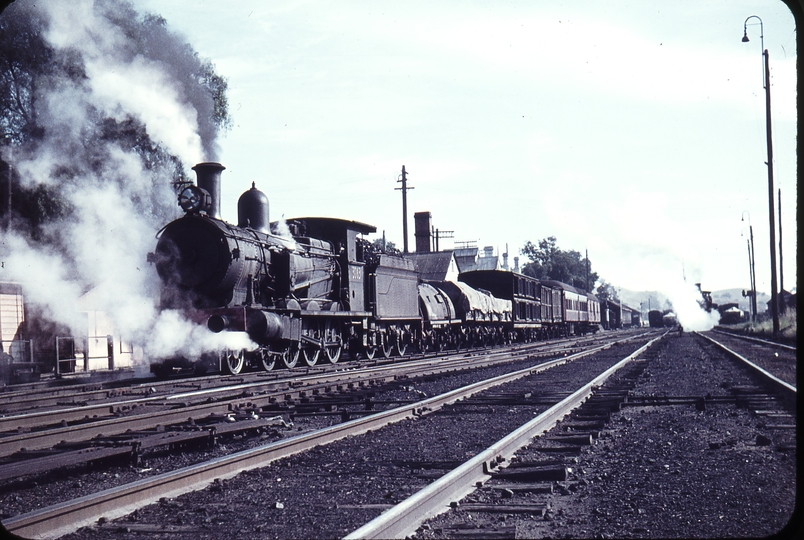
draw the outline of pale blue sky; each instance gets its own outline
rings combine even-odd
[[[632,289],[663,289],[665,282],[682,278],[682,264],[688,280],[703,282],[704,289],[748,288],[748,264],[741,212],[750,212],[755,238],[758,289],[769,290],[768,206],[764,98],[759,26],[748,26],[749,43],[741,43],[744,19],[760,15],[770,56],[776,187],[782,189],[786,289],[793,287],[796,272],[795,31],[793,16],[779,1],[575,2],[453,2],[289,1],[135,0],[136,7],[160,14],[228,79],[233,129],[222,138],[219,156],[185,155],[188,162],[216,159],[224,164],[223,217],[235,222],[237,197],[255,182],[270,198],[272,218],[320,214],[372,223],[402,246],[401,198],[396,181],[403,164],[409,172],[409,244],[414,246],[412,213],[430,210],[435,228],[455,231],[455,239],[491,246],[516,256],[525,242],[556,235],[560,248],[588,251],[595,270],[610,283]]]

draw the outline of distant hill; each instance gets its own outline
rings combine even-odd
[[[667,301],[667,297],[663,294],[657,291],[634,291],[627,289],[621,289],[619,292],[619,297],[624,304],[635,309],[642,309],[643,311],[668,309],[670,305],[666,305]]]
[[[750,298],[744,297],[742,295],[742,289],[735,289],[726,289],[712,292],[712,296],[713,302],[719,305],[729,303],[738,303],[738,307],[743,310],[748,310]],[[767,302],[770,302],[770,295],[760,292],[757,294],[757,308],[759,312],[765,311]]]

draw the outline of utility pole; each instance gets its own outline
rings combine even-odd
[[[0,211],[0,215],[3,215],[2,229],[8,232],[11,228],[12,208],[12,165],[11,163],[13,159],[12,154],[13,149],[11,139],[7,134],[3,142],[8,148],[8,154],[6,163],[6,193],[4,193],[3,209]]]
[[[434,245],[434,251],[439,253],[440,249],[439,244],[439,240],[443,238],[454,238],[454,231],[441,231],[432,227],[432,234]]]
[[[586,262],[586,288],[587,292],[592,292],[589,288],[589,264],[588,253],[588,249],[585,250]]]
[[[407,191],[415,188],[407,186],[407,174],[404,164],[402,167],[402,172],[400,178],[396,181],[402,183],[402,188],[396,188],[394,189],[402,191],[403,211],[403,247],[404,245],[403,253],[408,255],[408,243],[407,220]]]
[[[782,237],[782,225],[781,202],[781,189],[778,187],[778,211],[779,233],[779,292],[780,296],[778,304],[779,306],[779,311],[782,315],[786,310],[786,304],[784,296],[783,273]]]
[[[773,199],[773,162],[772,141],[771,118],[770,78],[769,73],[769,53],[766,48],[763,53],[765,72],[766,108],[766,120],[767,160],[769,203],[770,239],[771,269],[771,302],[773,322],[773,336],[777,337],[780,331],[779,310],[779,297],[777,289],[776,262],[775,235],[775,221]]]
[[[741,42],[748,42],[747,29],[747,21],[753,18],[759,19],[761,45],[763,60],[763,86],[765,90],[766,118],[766,126],[767,164],[768,180],[770,247],[771,279],[771,309],[773,321],[773,337],[778,336],[780,330],[777,285],[775,226],[773,191],[773,161],[771,115],[771,105],[769,59],[769,51],[764,46],[764,26],[760,17],[753,15],[747,18],[744,24],[744,35]]]
[[[754,280],[752,258],[750,240],[746,238],[747,247],[749,262],[749,288],[753,289],[754,285]],[[749,314],[751,315],[750,319],[753,327],[753,325],[756,319],[756,314],[753,310],[753,303],[751,298],[754,290],[749,290],[748,294],[749,302]]]

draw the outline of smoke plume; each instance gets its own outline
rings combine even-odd
[[[684,281],[670,282],[669,288],[663,291],[667,296],[677,317],[679,323],[686,331],[705,331],[710,330],[720,321],[720,314],[715,310],[708,312],[704,310],[701,304],[704,300],[701,292],[696,285]]]
[[[144,346],[146,357],[167,357],[182,352],[197,353],[199,344],[215,348],[226,347],[231,336],[212,334],[181,319],[176,313],[158,313],[158,275],[145,258],[155,245],[155,232],[179,214],[172,182],[192,164],[216,158],[215,102],[197,73],[211,70],[211,64],[202,62],[181,37],[168,31],[162,18],[138,13],[123,0],[49,0],[45,2],[16,1],[0,17],[37,26],[58,69],[39,76],[30,91],[30,113],[36,124],[35,136],[21,137],[15,146],[5,148],[2,158],[11,164],[22,189],[30,193],[47,192],[55,206],[36,232],[17,221],[0,241],[0,256],[3,262],[0,280],[22,283],[26,299],[44,305],[48,314],[78,336],[87,334],[87,322],[78,313],[90,296],[93,310],[104,311],[124,339]]]

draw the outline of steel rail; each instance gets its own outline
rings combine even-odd
[[[301,373],[285,378],[266,381],[256,381],[232,385],[199,389],[171,395],[158,395],[134,398],[130,397],[114,401],[18,414],[0,417],[0,432],[7,432],[62,422],[77,421],[100,417],[93,425],[106,421],[106,425],[129,421],[113,417],[116,410],[130,410],[143,405],[170,406],[170,402],[213,396],[218,396],[217,406],[225,406],[224,400],[241,401],[244,390],[261,395],[252,397],[255,401],[286,394],[292,390],[297,392],[302,384],[309,387],[317,384],[340,383],[344,384],[380,379],[387,373],[400,370],[401,363],[396,362],[384,365],[363,367],[318,373],[303,378]],[[445,357],[408,360],[403,364],[409,376],[417,376],[415,369],[430,369],[436,361],[440,371],[466,365],[466,352],[449,355]],[[46,438],[45,431],[35,434],[29,433],[0,437],[0,457],[8,455],[4,450],[5,445],[12,444],[13,452],[21,448],[20,444],[13,446],[12,440]],[[474,361],[478,364],[485,363],[489,364],[510,356],[512,350],[475,352]],[[524,355],[532,352],[535,347],[543,354],[547,352],[558,352],[565,347],[546,348],[540,344],[534,346],[517,348],[512,352]],[[27,448],[44,448],[32,441]],[[183,409],[188,412],[198,405],[193,404]],[[69,433],[69,428],[62,428],[61,433]],[[88,425],[76,429],[82,429],[91,431]],[[112,434],[107,431],[94,433]],[[205,410],[214,406],[207,404]],[[180,417],[177,422],[187,420]],[[130,419],[138,415],[129,415]],[[152,411],[147,415],[157,414]]]
[[[795,386],[780,379],[772,374],[726,346],[710,337],[698,332],[694,332],[698,335],[716,346],[731,356],[735,358],[750,368],[778,389],[786,397],[791,397],[795,398],[797,395],[797,390]]]
[[[243,471],[264,466],[272,461],[350,436],[361,434],[411,417],[424,415],[446,405],[493,387],[564,364],[609,348],[618,342],[614,341],[597,347],[456,389],[441,395],[305,434],[236,453],[209,461],[106,490],[4,520],[3,524],[10,532],[28,538],[55,538],[97,521],[101,517],[112,519],[122,516],[163,497],[174,497],[187,492],[202,489],[214,480],[231,477]]]
[[[796,352],[797,348],[793,346],[788,345],[751,336],[747,336],[721,330],[714,329],[711,331],[724,335],[726,335],[747,341],[754,342],[759,344],[766,345]]]
[[[283,393],[301,384],[347,383],[366,379],[371,374],[377,374],[394,369],[398,369],[398,364],[378,367],[369,367],[350,370],[329,371],[325,373],[317,373],[307,377],[300,373],[284,378],[265,381],[255,381],[231,385],[197,389],[173,394],[121,399],[113,401],[19,414],[0,417],[0,431],[8,431],[21,428],[42,425],[41,420],[51,424],[63,421],[80,420],[95,416],[111,417],[116,409],[125,409],[150,404],[170,406],[170,402],[176,402],[193,398],[217,396],[221,399],[229,399],[238,400],[243,391]],[[230,397],[226,398],[225,394],[234,394]],[[4,440],[0,439],[0,448]]]
[[[633,353],[599,375],[569,396],[457,468],[448,473],[402,502],[389,509],[373,520],[346,536],[345,540],[369,538],[403,538],[413,534],[423,521],[448,510],[451,503],[459,500],[474,490],[479,482],[483,483],[491,478],[489,472],[494,465],[510,458],[521,448],[529,444],[532,438],[550,429],[562,418],[580,405],[592,394],[592,390],[607,380],[611,375],[648,349],[651,345],[663,337],[663,335],[653,339]]]

